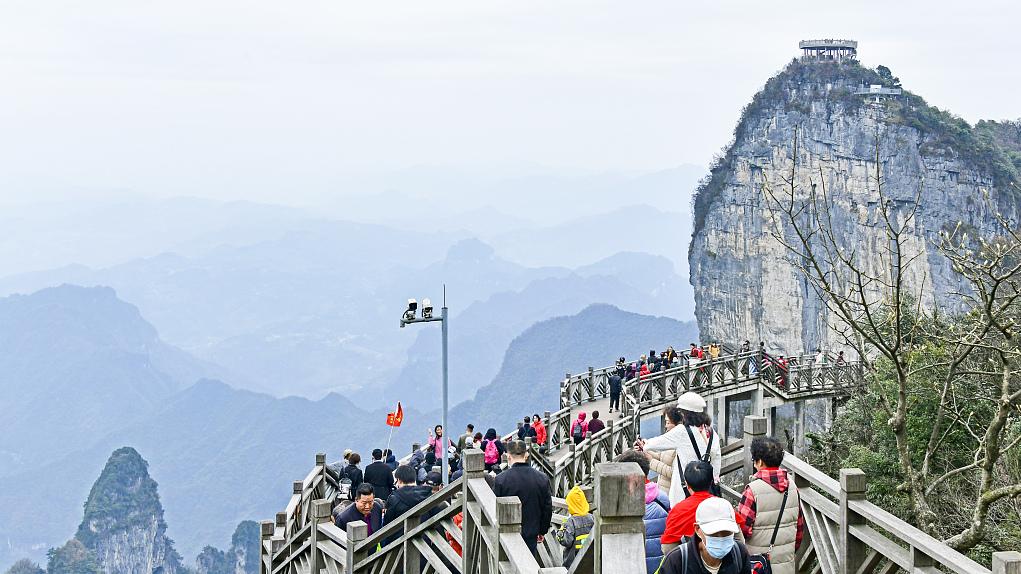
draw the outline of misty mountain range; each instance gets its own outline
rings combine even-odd
[[[79,508],[109,452],[126,445],[145,452],[164,495],[168,524],[186,561],[208,544],[226,547],[234,527],[242,520],[267,518],[279,509],[294,478],[306,472],[316,451],[327,451],[333,461],[342,449],[380,447],[386,413],[398,399],[405,405],[406,425],[393,434],[393,450],[402,453],[439,419],[439,329],[433,325],[399,330],[397,321],[409,297],[431,297],[438,308],[446,282],[451,311],[451,425],[511,426],[522,411],[550,408],[565,361],[600,363],[616,357],[623,345],[637,353],[674,332],[674,344],[690,339],[692,302],[680,262],[691,219],[680,211],[628,204],[606,205],[599,192],[573,212],[567,198],[536,218],[504,216],[500,208],[466,202],[444,220],[442,232],[392,210],[374,220],[335,217],[298,208],[192,199],[109,201],[76,206],[56,204],[6,210],[0,218],[12,233],[0,239],[0,376],[0,415],[6,424],[0,440],[0,509],[11,518],[0,525],[0,568],[26,556],[38,558],[73,532]],[[415,192],[389,192],[360,198],[383,203]],[[535,189],[521,196],[535,198],[553,185],[537,177]],[[536,352],[536,340],[558,347],[546,356]],[[630,179],[615,178],[602,189],[620,190]],[[348,207],[355,216],[372,212],[351,201]],[[505,409],[507,397],[514,397],[515,412]]]
[[[364,452],[384,445],[386,409],[374,394],[359,394],[353,401],[334,393],[316,401],[298,397],[278,398],[235,388],[213,379],[184,382],[216,368],[163,343],[134,307],[118,299],[111,288],[64,286],[0,300],[0,342],[0,363],[8,367],[0,376],[0,385],[28,398],[0,404],[0,419],[11,422],[0,443],[5,464],[0,475],[0,505],[10,519],[0,522],[0,538],[9,542],[0,548],[0,564],[28,556],[36,557],[74,531],[78,509],[109,452],[126,445],[148,453],[152,476],[159,482],[172,538],[186,558],[208,544],[224,546],[233,527],[242,520],[270,517],[283,506],[291,482],[308,471],[315,452],[326,451],[334,461],[344,447]],[[648,345],[678,344],[692,336],[694,324],[625,312],[606,305],[596,305],[573,316],[550,319],[532,326],[511,343],[493,382],[480,383],[475,399],[453,409],[450,424],[455,429],[468,422],[510,430],[518,412],[555,407],[560,371],[566,361],[592,365],[608,361],[621,352],[637,354]],[[415,400],[405,408],[405,424],[394,433],[392,448],[401,454],[440,418],[435,408],[425,413],[415,406],[432,404]]]

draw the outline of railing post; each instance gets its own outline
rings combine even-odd
[[[996,552],[992,554],[992,574],[1021,574],[1021,552],[1013,551],[1005,551],[1003,552]]]
[[[346,536],[347,540],[346,556],[346,574],[355,574],[355,565],[363,559],[367,553],[363,550],[355,551],[357,545],[364,541],[368,536],[366,523],[362,521],[356,521],[347,524]]]
[[[744,480],[745,484],[755,472],[753,462],[751,459],[751,447],[753,439],[766,436],[766,419],[761,416],[749,415],[744,417],[743,424],[744,428],[743,441],[745,455],[743,463],[744,467]]]
[[[271,552],[272,546],[271,539],[274,533],[274,521],[264,521],[260,523],[260,574],[271,574]]]
[[[588,395],[590,400],[594,399],[596,394],[596,385],[594,373],[594,368],[590,366],[588,368],[589,391]]]
[[[795,403],[795,426],[796,430],[795,447],[795,455],[800,457],[804,455],[806,435],[806,412],[804,400],[797,400]]]
[[[636,463],[600,463],[595,466],[595,500],[597,508],[593,542],[594,572],[611,572],[615,574],[641,574],[646,573],[644,543],[645,530],[643,519],[645,511],[645,477]],[[608,550],[604,556],[603,548]]]
[[[865,500],[866,482],[866,475],[860,468],[840,469],[840,491],[839,495],[840,511],[840,538],[838,551],[840,570],[841,574],[855,574],[865,561],[868,549],[867,545],[849,534],[849,526],[866,524],[865,518],[849,508],[849,501]]]
[[[517,496],[511,497],[498,497],[496,500],[496,525],[497,535],[496,546],[494,554],[496,564],[505,561],[506,557],[503,549],[499,542],[499,535],[506,533],[521,535],[521,502]]]
[[[405,574],[421,574],[421,554],[417,547],[412,541],[409,531],[413,529],[419,525],[421,519],[419,515],[411,516],[409,513],[402,516],[403,530],[403,568],[402,572]]]
[[[713,421],[720,439],[720,446],[726,446],[729,442],[728,417],[729,403],[729,398],[725,395],[719,398],[719,407],[716,413],[716,420]]]
[[[319,524],[323,523],[328,521],[331,515],[331,504],[330,500],[320,499],[312,502],[310,536],[311,573],[316,574],[324,567],[322,560],[322,556],[318,548],[319,535],[318,528]]]
[[[462,557],[461,572],[468,572],[473,564],[482,564],[483,572],[488,572],[488,560],[484,565],[481,561],[480,548],[477,542],[479,527],[468,508],[469,503],[475,502],[470,491],[469,480],[483,478],[485,473],[484,454],[481,450],[472,448],[464,451],[462,455],[463,467],[463,474],[462,495],[461,499],[463,512],[462,521]]]
[[[317,453],[315,456],[315,465],[318,469],[321,480],[318,489],[319,495],[324,498],[328,496],[328,487],[326,465],[326,453]]]
[[[278,537],[274,536],[271,543],[271,554],[276,555],[283,546],[287,537],[286,528],[287,514],[284,512],[278,512],[275,517],[275,528],[280,529],[283,533],[283,537]]]

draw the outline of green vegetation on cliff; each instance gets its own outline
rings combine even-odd
[[[123,447],[113,453],[93,487],[85,504],[83,519],[75,537],[90,548],[98,538],[113,532],[148,523],[156,516],[162,521],[163,512],[157,490],[157,483],[148,475],[148,463],[132,447]]]

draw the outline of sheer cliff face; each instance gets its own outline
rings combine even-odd
[[[92,489],[85,506],[84,516],[76,536],[91,552],[104,572],[111,574],[174,574],[181,571],[180,558],[166,534],[166,527],[155,481],[148,475],[146,462],[133,448],[125,447],[114,452]]]
[[[95,541],[91,548],[99,563],[107,574],[149,574],[159,572],[166,574],[173,574],[180,571],[179,560],[170,540],[166,536],[166,525],[162,523],[162,517],[152,516],[147,519],[136,523],[125,529],[110,532]]]
[[[824,182],[832,200],[832,228],[842,246],[870,256],[860,258],[878,272],[884,264],[877,256],[887,239],[877,224],[876,151],[878,145],[884,194],[900,218],[904,218],[920,192],[920,209],[912,221],[909,248],[921,256],[909,273],[910,288],[921,294],[923,305],[957,309],[959,299],[951,295],[962,286],[935,246],[940,231],[951,229],[960,221],[967,229],[989,236],[997,233],[991,208],[1017,220],[1016,196],[1002,191],[1016,183],[1017,172],[1002,148],[953,117],[927,107],[919,97],[910,94],[876,107],[850,91],[862,82],[879,83],[885,80],[857,65],[793,63],[771,81],[747,108],[735,134],[735,142],[700,189],[696,200],[695,229],[689,251],[690,277],[695,293],[697,321],[703,340],[766,342],[769,350],[794,353],[841,347],[839,336],[832,329],[835,319],[789,261],[789,254],[771,233],[776,229],[763,194],[763,185],[779,190],[791,175],[797,130],[796,193],[803,198],[815,183]],[[983,197],[988,190],[992,206]]]

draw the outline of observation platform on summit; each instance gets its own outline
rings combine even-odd
[[[807,60],[834,61],[849,60],[856,59],[858,43],[854,40],[838,39],[822,39],[820,40],[803,40],[799,42],[799,47],[803,53],[802,59]]]
[[[619,410],[606,420],[607,427],[575,444],[570,435],[570,424],[580,411],[609,411],[609,382],[618,365],[589,369],[560,381],[560,406],[544,415],[548,436],[545,446],[527,441],[530,465],[550,478],[554,512],[552,526],[532,555],[521,536],[522,508],[518,497],[497,497],[486,474],[482,450],[468,449],[461,458],[462,475],[389,524],[369,534],[364,522],[349,523],[343,531],[330,518],[337,498],[339,477],[320,452],[305,479],[296,481],[284,510],[261,524],[261,574],[400,574],[558,574],[579,573],[646,574],[644,527],[645,489],[636,487],[647,480],[636,464],[611,462],[635,443],[643,420],[653,419],[685,392],[695,391],[705,398],[716,428],[740,432],[723,432],[721,483],[724,498],[736,505],[753,472],[750,455],[751,441],[775,431],[775,409],[791,402],[799,413],[796,442],[804,440],[804,403],[810,399],[837,400],[859,390],[865,380],[862,363],[800,357],[785,368],[762,351],[725,354],[711,360],[682,364],[623,382]],[[837,477],[828,476],[791,452],[785,452],[781,466],[794,478],[806,527],[804,539],[794,556],[797,574],[892,574],[896,573],[1017,574],[1021,571],[1021,551],[994,552],[991,570],[865,499],[868,477],[860,469],[842,469]],[[564,496],[573,486],[581,486],[589,501],[596,525],[569,566],[563,566],[563,552],[552,533],[569,518]],[[736,413],[734,401],[748,401],[748,414]],[[730,424],[729,416],[740,418],[740,424]]]

